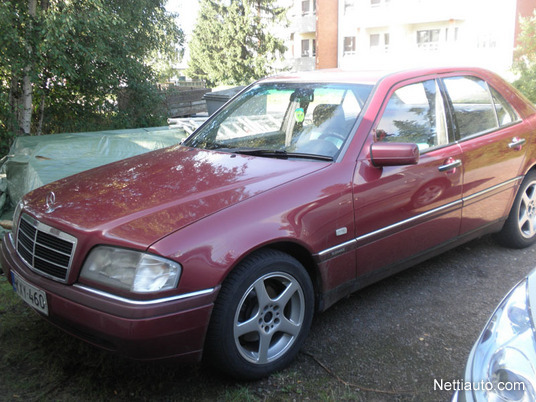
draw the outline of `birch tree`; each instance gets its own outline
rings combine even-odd
[[[174,16],[166,12],[164,0],[1,0],[0,10],[0,147],[5,149],[12,137],[17,135],[125,127],[140,127],[154,122],[156,100],[154,58],[176,60],[182,49],[183,35]],[[136,107],[120,110],[119,97],[126,92]]]

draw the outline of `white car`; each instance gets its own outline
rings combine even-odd
[[[536,269],[510,291],[494,312],[471,351],[466,368],[464,380],[456,384],[456,392],[452,399],[454,401],[536,401],[536,328],[534,324],[536,319]]]

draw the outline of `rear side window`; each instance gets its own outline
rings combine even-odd
[[[494,104],[497,114],[499,125],[502,127],[513,123],[519,120],[519,117],[513,108],[502,96],[499,92],[494,89],[490,87],[493,98]]]
[[[444,78],[445,87],[452,103],[455,121],[459,135],[461,139],[477,134],[495,129],[513,123],[519,119],[515,111],[501,95],[494,89],[489,87],[487,83],[481,79],[470,76]]]

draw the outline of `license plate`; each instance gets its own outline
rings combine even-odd
[[[47,300],[46,293],[32,285],[13,272],[12,272],[12,280],[14,291],[28,304],[35,309],[44,314],[48,316],[48,305]]]

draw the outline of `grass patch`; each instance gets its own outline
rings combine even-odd
[[[7,399],[36,400],[65,399],[88,400],[117,400],[146,399],[150,396],[165,394],[166,384],[173,384],[178,371],[170,368],[168,364],[139,362],[121,358],[93,347],[63,332],[44,320],[17,296],[4,276],[0,274],[0,373],[0,395],[4,395]]]
[[[325,376],[308,378],[299,368],[292,367],[260,381],[244,382],[235,381],[200,365],[186,367],[174,361],[140,362],[122,358],[89,345],[61,331],[43,319],[16,295],[5,276],[0,275],[0,393],[2,400],[47,401],[109,401],[173,401],[177,400],[228,401],[300,400],[309,399],[327,401],[346,399],[358,399],[359,392],[346,389],[331,378]]]

